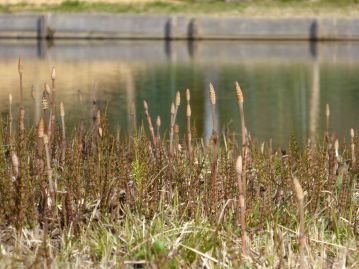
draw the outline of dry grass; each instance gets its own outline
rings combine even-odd
[[[120,13],[150,13],[155,14],[162,13],[209,14],[219,16],[233,16],[268,17],[276,18],[281,17],[346,17],[353,17],[354,18],[359,16],[359,8],[357,0],[318,0],[314,1],[304,0],[254,0],[248,1],[226,0],[101,0],[62,0],[20,0],[0,0],[0,12],[97,12]]]
[[[134,111],[130,116],[129,130],[121,134],[111,131],[105,111],[101,113],[95,99],[92,106],[92,125],[86,127],[82,120],[74,130],[66,130],[66,116],[72,111],[65,111],[66,103],[56,106],[54,91],[56,74],[52,71],[53,82],[50,90],[44,90],[42,118],[36,126],[26,126],[26,115],[20,101],[18,124],[12,124],[10,115],[0,120],[0,267],[66,267],[77,268],[100,267],[141,268],[236,268],[242,267],[265,268],[291,268],[299,266],[303,268],[356,268],[359,262],[358,247],[358,170],[358,135],[352,130],[350,145],[340,144],[337,138],[328,133],[320,144],[309,143],[300,150],[294,138],[289,141],[288,152],[273,149],[270,143],[260,145],[244,131],[241,144],[228,131],[220,134],[215,125],[216,113],[215,89],[210,86],[213,122],[213,135],[208,143],[197,137],[192,138],[190,109],[186,111],[188,129],[183,140],[180,132],[170,131],[171,141],[158,131],[162,121],[157,117],[155,133],[150,114],[152,104],[144,103],[147,126],[134,126]],[[167,123],[168,129],[174,129],[180,100],[179,92],[171,107],[171,122]],[[236,87],[243,127],[245,100]],[[189,90],[185,95],[189,107],[190,97]],[[19,68],[20,78],[27,75]],[[53,124],[48,125],[56,114]]]

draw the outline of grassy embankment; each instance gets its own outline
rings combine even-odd
[[[220,132],[214,128],[208,145],[193,135],[190,91],[178,93],[173,103],[169,105],[170,123],[161,122],[160,116],[153,118],[151,106],[144,101],[145,126],[136,126],[134,107],[130,112],[128,130],[122,134],[109,132],[109,124],[94,100],[92,107],[92,124],[87,126],[81,120],[75,130],[66,130],[66,105],[56,99],[56,71],[52,69],[50,86],[45,83],[42,102],[42,117],[36,126],[25,126],[24,90],[22,85],[23,67],[19,60],[20,100],[9,99],[9,113],[0,121],[0,267],[29,266],[51,266],[85,268],[96,266],[128,268],[193,268],[286,267],[316,268],[341,267],[356,268],[359,262],[358,247],[358,206],[359,136],[350,130],[351,140],[342,144],[328,131],[321,143],[308,142],[304,149],[299,149],[294,138],[290,141],[287,152],[275,150],[270,143],[257,144],[247,133],[244,111],[245,98],[238,84],[234,85],[233,102],[237,102],[242,132],[240,144],[228,130]],[[179,132],[176,121],[178,106],[186,106],[187,129]],[[213,124],[216,118],[216,90],[210,85],[209,89]],[[159,133],[159,126],[168,125],[168,134]],[[327,106],[327,131],[330,124],[330,110]],[[83,99],[79,96],[79,106]]]
[[[285,16],[289,17],[304,16],[359,16],[359,1],[355,0],[342,0],[338,1],[332,0],[327,0],[309,1],[303,0],[299,1],[289,0],[268,0],[236,1],[229,2],[214,0],[202,0],[154,1],[127,3],[122,2],[116,3],[111,3],[104,1],[92,2],[67,0],[59,4],[45,4],[41,5],[27,4],[26,1],[16,4],[4,4],[0,5],[0,12],[10,13],[17,12],[97,12],[120,13],[172,13],[224,15],[259,16]]]

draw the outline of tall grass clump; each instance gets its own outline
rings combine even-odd
[[[65,103],[55,99],[55,68],[51,73],[51,87],[45,83],[42,95],[40,120],[32,126],[28,124],[22,92],[28,87],[21,82],[26,70],[20,59],[18,68],[20,83],[20,101],[9,97],[9,107],[0,122],[0,267],[57,268],[111,267],[126,268],[345,268],[356,268],[359,260],[358,243],[359,204],[358,199],[358,136],[356,130],[350,130],[350,140],[348,145],[329,130],[329,111],[324,119],[327,127],[322,139],[315,144],[311,140],[301,148],[293,136],[290,140],[287,149],[276,149],[270,141],[260,142],[250,138],[245,119],[244,96],[239,84],[235,82],[233,98],[237,100],[239,111],[237,118],[241,126],[240,142],[226,129],[221,131],[216,120],[219,95],[212,84],[208,85],[213,127],[211,138],[207,141],[194,136],[190,91],[186,89],[186,130],[182,133],[178,126],[177,117],[180,112],[180,92],[172,104],[168,104],[171,122],[162,122],[159,114],[153,127],[149,104],[144,100],[145,125],[136,126],[135,104],[130,104],[128,130],[120,134],[111,130],[106,114],[95,99],[92,103],[92,119],[87,120],[85,111],[75,129],[68,129],[67,115],[71,113]],[[19,107],[18,118],[13,117],[16,103]]]

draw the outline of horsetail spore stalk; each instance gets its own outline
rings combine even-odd
[[[192,165],[193,154],[192,151],[192,143],[191,124],[191,117],[192,111],[191,113],[190,98],[190,91],[188,88],[186,91],[186,96],[187,106],[186,110],[187,124],[187,140],[188,156],[191,167]]]
[[[65,110],[63,102],[61,102],[60,105],[60,115],[61,119],[62,137],[62,154],[61,159],[63,164],[65,162],[66,152],[66,139],[65,122]]]
[[[242,137],[242,146],[243,166],[242,180],[243,184],[243,191],[246,192],[246,186],[247,182],[246,175],[246,170],[248,154],[248,149],[246,133],[246,127],[245,122],[244,109],[243,105],[244,103],[244,99],[242,91],[238,83],[239,82],[235,82],[235,86],[237,101],[240,113],[240,118]]]
[[[143,103],[144,107],[144,111],[146,116],[147,121],[150,132],[150,136],[152,144],[152,148],[155,148],[156,144],[155,139],[154,129],[152,124],[152,120],[149,114],[148,105],[146,101],[144,99]]]
[[[54,139],[55,123],[55,113],[56,109],[55,96],[56,91],[55,86],[56,72],[55,67],[53,67],[51,73],[52,86],[51,95],[51,101],[50,120],[50,125],[49,129],[50,131],[49,138],[49,142],[51,145]]]

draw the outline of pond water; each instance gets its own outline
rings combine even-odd
[[[24,40],[0,41],[0,111],[6,116],[8,96],[11,92],[16,103],[19,99],[17,64],[18,55],[24,59],[24,75],[25,103],[28,126],[39,118],[39,109],[34,109],[34,102],[39,105],[39,100],[32,101],[30,93],[32,84],[35,89],[35,96],[40,96],[45,81],[50,84],[50,74],[52,66],[56,66],[57,78],[57,100],[64,102],[66,109],[66,119],[72,127],[82,118],[87,119],[90,123],[91,100],[96,99],[103,111],[106,109],[111,127],[126,129],[129,107],[133,101],[136,105],[136,116],[139,123],[144,122],[143,100],[147,100],[150,113],[154,121],[157,115],[161,115],[163,130],[167,128],[169,121],[170,102],[174,100],[176,89],[182,93],[182,103],[185,102],[184,94],[187,87],[191,90],[192,116],[197,135],[209,137],[212,127],[208,90],[211,81],[217,92],[217,124],[220,131],[227,125],[235,133],[240,133],[239,115],[234,92],[234,82],[238,81],[244,93],[246,118],[249,132],[256,140],[265,141],[272,139],[274,144],[285,147],[292,133],[303,143],[308,137],[314,139],[322,136],[325,128],[325,106],[329,103],[331,110],[330,128],[340,137],[349,137],[349,128],[359,129],[359,43],[328,42],[324,43],[288,42],[200,41],[196,42],[178,41],[171,42],[157,41],[76,41],[64,40],[53,43]],[[181,106],[178,118],[180,130],[185,128],[185,106]],[[79,99],[79,90],[82,96],[82,104]]]

